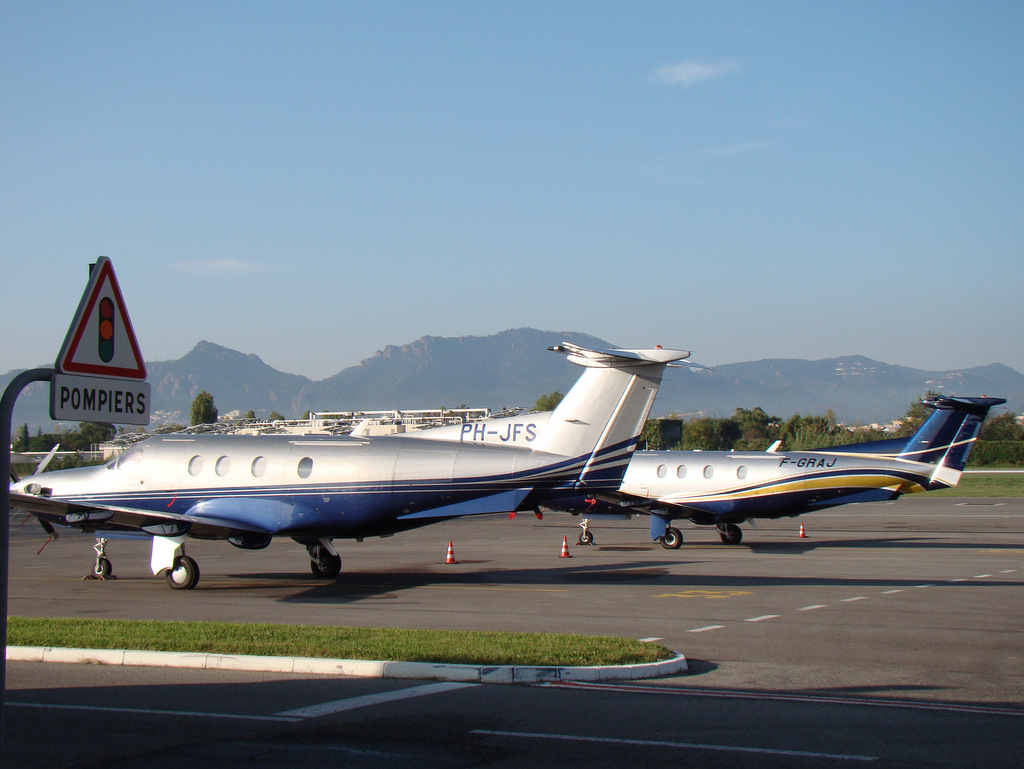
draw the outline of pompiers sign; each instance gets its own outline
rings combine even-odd
[[[150,420],[150,385],[145,381],[147,372],[111,262],[107,257],[101,257],[91,268],[90,278],[60,352],[51,386],[50,417],[61,421],[95,421],[147,425]]]

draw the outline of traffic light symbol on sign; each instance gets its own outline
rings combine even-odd
[[[108,297],[103,297],[99,304],[99,329],[98,350],[101,361],[108,363],[113,359],[114,353],[114,302]]]

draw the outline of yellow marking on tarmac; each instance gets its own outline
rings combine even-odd
[[[1024,554],[1024,549],[1021,549],[992,549],[980,550],[977,552],[989,554],[995,553],[1000,554]]]
[[[415,586],[420,589],[459,590],[498,591],[525,592],[568,592],[567,589],[543,588],[519,588],[496,586],[472,586],[450,585],[420,585],[422,586]]]
[[[726,590],[698,590],[694,589],[675,593],[666,593],[653,596],[656,598],[688,598],[711,599],[719,599],[746,595],[750,595],[752,591]]]

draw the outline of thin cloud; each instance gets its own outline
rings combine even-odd
[[[268,270],[261,264],[224,257],[217,259],[197,260],[177,263],[170,266],[175,270],[194,274],[232,276],[261,273]]]
[[[718,61],[686,61],[661,67],[655,73],[655,78],[666,85],[673,86],[677,85],[686,88],[698,83],[723,77],[742,70],[742,61],[738,59],[730,59]]]

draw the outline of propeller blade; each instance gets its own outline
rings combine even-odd
[[[34,475],[42,473],[52,460],[56,454],[60,447],[59,442],[49,451],[45,458],[41,461],[32,474]]]

